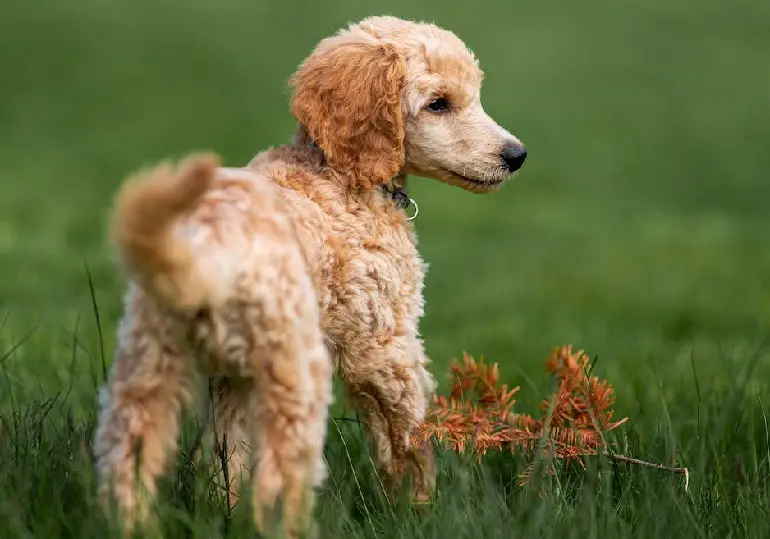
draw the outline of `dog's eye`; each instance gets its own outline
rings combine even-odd
[[[431,102],[427,105],[427,109],[432,112],[441,112],[445,111],[449,109],[449,105],[446,99],[442,97],[435,100]]]

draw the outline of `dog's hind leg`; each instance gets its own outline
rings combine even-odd
[[[322,453],[326,434],[328,408],[331,401],[332,366],[322,336],[316,298],[306,274],[300,274],[292,287],[277,296],[274,305],[278,309],[256,324],[263,330],[258,340],[254,353],[261,365],[255,378],[258,399],[252,401],[255,405],[257,450],[253,481],[253,492],[256,519],[264,518],[278,496],[281,496],[283,531],[293,538],[310,530],[312,521],[313,489],[323,481]]]
[[[255,418],[256,459],[253,474],[253,497],[256,523],[271,527],[266,521],[277,500],[281,501],[283,531],[290,537],[295,537],[311,528],[313,504],[313,488],[319,486],[324,478],[323,457],[322,453],[326,433],[327,411],[330,399],[332,368],[319,338],[313,345],[299,335],[295,342],[275,343],[270,347],[270,354],[261,373],[255,380],[258,399],[254,401],[255,409],[252,413]]]
[[[231,507],[241,498],[243,485],[253,466],[253,498],[256,523],[261,530],[267,526],[267,516],[281,493],[284,513],[283,522],[290,527],[296,526],[295,534],[308,527],[313,501],[308,488],[320,485],[325,475],[322,450],[325,437],[327,410],[330,402],[332,370],[326,350],[317,344],[309,348],[272,343],[268,354],[256,360],[265,367],[255,378],[224,378],[212,380],[213,428],[216,434],[217,465],[220,479]],[[319,342],[318,337],[307,337],[312,342]],[[313,332],[312,326],[302,331]]]
[[[123,327],[107,386],[102,391],[100,397],[101,410],[95,440],[95,451],[101,499],[106,502],[114,497],[125,527],[128,531],[149,516],[150,505],[156,494],[156,479],[165,469],[169,457],[176,449],[182,408],[188,404],[191,396],[189,380],[194,364],[178,350],[163,340],[159,329],[137,315],[132,319],[133,327]]]
[[[267,262],[254,262],[255,274],[242,280],[235,296],[239,299],[228,307],[229,327],[237,327],[245,347],[239,359],[234,354],[230,362],[241,365],[241,378],[220,382],[213,416],[222,441],[228,439],[228,457],[232,464],[223,470],[238,475],[236,468],[249,467],[255,525],[263,533],[273,532],[278,524],[289,537],[296,537],[312,528],[313,490],[323,479],[323,451],[328,410],[331,400],[332,366],[322,336],[317,298],[299,252],[286,245],[265,244],[263,252]],[[240,496],[243,500],[244,489],[240,488]]]

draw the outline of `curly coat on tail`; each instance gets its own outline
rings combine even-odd
[[[186,162],[177,170],[167,163],[130,179],[125,183],[117,196],[111,226],[111,238],[119,253],[122,264],[145,290],[180,310],[194,309],[205,305],[212,296],[212,291],[208,289],[213,281],[200,274],[200,268],[196,265],[189,245],[174,232],[180,218],[192,211],[213,183],[219,162],[218,156],[211,154],[200,154]]]

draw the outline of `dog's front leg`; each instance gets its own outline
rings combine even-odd
[[[424,502],[430,498],[435,482],[435,471],[432,449],[429,443],[412,444],[412,436],[424,418],[429,397],[434,385],[433,378],[425,368],[427,363],[422,344],[417,338],[402,338],[384,346],[375,338],[370,346],[356,351],[355,355],[341,353],[341,374],[350,398],[367,425],[375,457],[386,486],[393,493],[400,487],[406,475],[412,475],[412,493],[414,501]]]

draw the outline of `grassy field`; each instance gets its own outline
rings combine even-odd
[[[423,255],[431,265],[423,330],[435,373],[445,388],[447,363],[465,350],[500,363],[505,382],[522,386],[518,410],[532,411],[551,386],[541,363],[553,346],[568,342],[599,357],[598,373],[616,386],[618,414],[631,418],[615,438],[624,453],[691,469],[687,493],[679,476],[598,460],[522,489],[514,485],[521,458],[494,454],[479,465],[472,458],[443,454],[436,501],[421,513],[383,501],[358,426],[347,421],[331,424],[326,455],[332,472],[317,509],[323,538],[412,538],[770,538],[770,443],[765,407],[770,405],[770,349],[766,344],[770,319],[770,151],[770,69],[770,4],[747,0],[645,0],[527,1],[481,0],[456,6],[435,0],[284,2],[151,2],[10,0],[0,12],[0,538],[109,538],[113,527],[96,511],[90,450],[98,386],[111,356],[122,288],[104,241],[104,223],[112,193],[125,174],[141,164],[203,148],[219,150],[228,164],[242,164],[260,149],[286,141],[295,126],[287,110],[286,78],[318,39],[352,20],[379,13],[432,20],[457,32],[477,54],[486,72],[483,99],[488,112],[527,143],[530,157],[520,177],[497,195],[475,196],[427,180],[413,179],[412,192],[422,208],[417,224]],[[164,485],[163,520],[167,538],[249,537],[246,510],[226,517],[203,474],[184,459]]]

